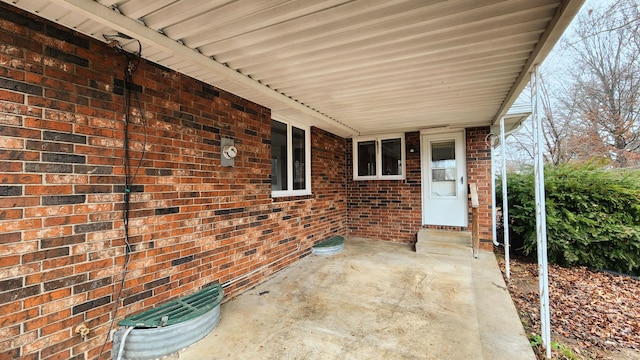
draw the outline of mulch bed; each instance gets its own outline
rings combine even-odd
[[[618,357],[619,353],[638,353],[640,359],[640,280],[628,276],[592,271],[584,267],[564,268],[554,265],[549,265],[549,285],[552,340],[569,347],[578,358],[591,359],[637,359],[626,355]],[[527,332],[531,334],[540,334],[540,323],[537,264],[517,259],[511,259],[511,280],[508,285],[512,298]],[[504,273],[504,260],[498,255],[499,264]],[[555,358],[562,359],[566,358],[555,354]]]

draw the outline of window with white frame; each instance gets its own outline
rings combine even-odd
[[[377,179],[396,180],[405,178],[405,155],[404,134],[392,134],[388,135],[354,138],[353,141],[353,171],[355,180],[373,180]]]
[[[272,196],[276,197],[281,196],[286,196],[307,195],[311,194],[311,185],[310,183],[311,175],[310,131],[308,127],[301,126],[287,122],[276,120],[272,120],[271,133],[271,154],[272,170],[271,174]]]

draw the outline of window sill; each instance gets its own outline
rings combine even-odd
[[[405,176],[386,176],[382,177],[374,176],[362,176],[358,177],[354,177],[353,181],[369,181],[388,180],[405,180]]]
[[[272,194],[272,202],[279,202],[296,201],[312,199],[314,197],[312,193],[308,192],[307,193],[301,194]]]

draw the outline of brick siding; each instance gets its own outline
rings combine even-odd
[[[406,149],[414,148],[414,153],[406,151],[406,180],[382,180],[354,181],[352,174],[352,152],[351,139],[347,143],[348,223],[348,230],[350,236],[405,243],[415,243],[417,233],[422,226],[422,219],[420,153],[420,134],[416,132],[405,133]],[[468,182],[478,184],[479,205],[479,224],[481,247],[487,250],[492,250],[492,226],[491,160],[490,147],[485,140],[489,127],[466,129],[467,156],[466,161]],[[456,231],[467,231],[468,227],[434,226],[424,226],[428,228]],[[469,212],[469,224],[471,224],[471,213]],[[471,210],[471,205],[469,200],[469,210]]]
[[[492,182],[491,151],[491,146],[486,139],[490,131],[489,127],[466,128],[467,159],[466,157],[468,182],[477,184],[478,197],[479,203],[478,214],[479,236],[481,249],[489,250],[493,250],[492,212],[493,200],[491,184]],[[469,219],[471,219],[471,212],[469,212]],[[469,202],[469,209],[471,210],[471,205]]]
[[[273,273],[309,254],[313,244],[335,234],[346,235],[345,139],[312,127],[312,174],[312,196],[271,199],[270,110],[159,66],[142,61],[134,75],[134,84],[125,84],[123,77],[124,57],[100,42],[81,36],[3,4],[0,8],[0,252],[0,359],[95,359],[106,337],[121,278],[125,255],[123,211],[124,177],[124,86],[134,92],[129,130],[132,183],[130,197],[130,243],[133,250],[120,302],[118,319],[219,281],[224,284],[229,297],[251,287]],[[239,151],[234,167],[220,167],[220,137],[232,137]],[[84,322],[92,330],[86,342],[72,331]],[[109,341],[103,359],[111,358]]]
[[[347,151],[348,223],[349,236],[405,243],[414,243],[418,232],[422,225],[420,153],[420,134],[415,132],[405,134],[405,147],[415,149],[414,153],[406,151],[406,180],[353,180],[353,169],[352,164],[353,158],[352,141],[348,140]]]

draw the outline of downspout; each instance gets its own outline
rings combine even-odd
[[[496,221],[497,213],[495,199],[496,201],[496,183],[494,170],[495,166],[495,162],[494,145],[492,140],[491,142],[492,137],[496,135],[493,133],[489,133],[486,139],[487,144],[490,145],[491,157],[491,177],[492,201],[492,235],[493,245],[498,248],[501,244],[497,240],[497,226]]]

